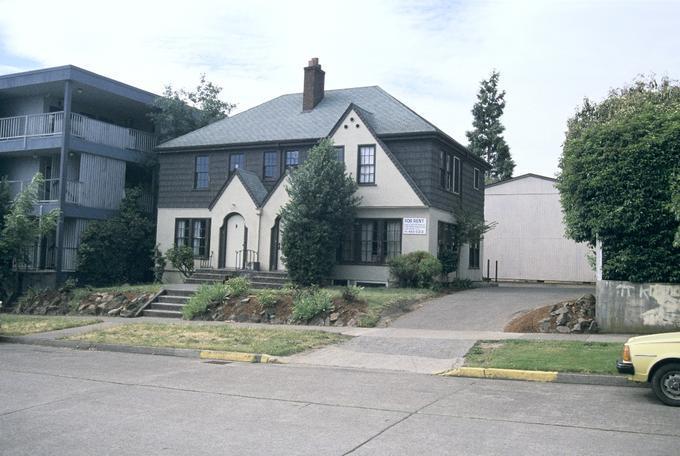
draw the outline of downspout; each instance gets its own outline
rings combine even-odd
[[[258,259],[258,263],[262,264],[261,263],[260,254],[260,241],[261,227],[262,211],[261,207],[256,209],[256,213],[258,220],[257,227],[256,246],[256,250]]]
[[[63,270],[62,266],[64,254],[64,217],[63,212],[66,196],[67,160],[70,147],[71,119],[72,91],[72,82],[66,79],[64,89],[64,112],[62,142],[60,157],[59,176],[59,187],[58,208],[60,212],[57,225],[56,238],[56,258],[55,256],[56,280],[57,284],[62,283],[64,278]]]

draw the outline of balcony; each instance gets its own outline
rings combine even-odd
[[[71,135],[93,143],[124,149],[146,152],[151,152],[155,145],[155,137],[150,133],[123,127],[92,119],[77,113],[71,113]],[[23,141],[23,148],[26,148],[29,139],[62,135],[64,129],[64,112],[55,112],[11,117],[0,118],[0,141],[18,140]]]
[[[38,200],[40,203],[55,202],[59,200],[59,195],[60,179],[45,179],[38,189]],[[82,192],[82,182],[74,181],[67,181],[66,192],[66,203],[80,204]],[[24,181],[13,180],[8,181],[10,188],[10,194],[14,196],[18,195],[26,186],[30,184],[30,181]]]

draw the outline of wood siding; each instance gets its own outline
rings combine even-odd
[[[80,205],[88,207],[110,209],[118,209],[125,194],[125,177],[126,163],[123,161],[82,153],[80,160],[80,167],[79,202]]]
[[[91,220],[67,218],[64,221],[64,253],[62,263],[62,269],[68,271],[74,271],[77,267],[77,251],[80,244],[82,233]]]

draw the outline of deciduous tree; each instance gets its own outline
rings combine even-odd
[[[205,74],[201,74],[199,85],[192,92],[182,89],[176,90],[171,85],[167,85],[162,96],[156,99],[154,103],[155,112],[148,114],[156,128],[156,132],[159,142],[163,142],[190,132],[226,117],[236,105],[220,100],[219,95],[223,88],[207,80]]]
[[[680,173],[680,87],[675,81],[647,79],[637,81],[626,87],[611,91],[607,98],[598,103],[586,99],[569,122],[560,163],[561,171],[557,185],[560,192],[568,236],[577,241],[595,244],[597,238],[603,242],[603,275],[604,279],[643,282],[680,282],[680,247],[672,245],[680,223],[673,208],[678,208],[678,185],[673,183]]]

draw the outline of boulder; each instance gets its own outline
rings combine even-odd
[[[557,332],[562,333],[570,333],[571,331],[569,327],[565,326],[557,326],[556,329]]]

